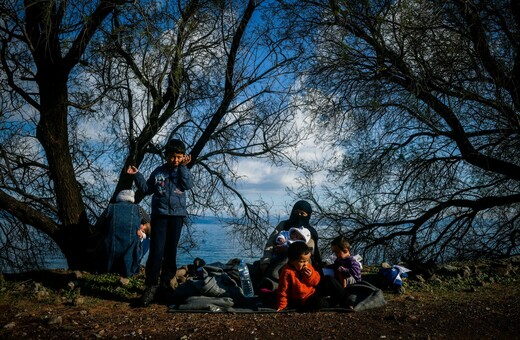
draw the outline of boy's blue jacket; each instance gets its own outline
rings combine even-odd
[[[190,171],[185,165],[181,165],[175,168],[171,168],[168,164],[163,164],[155,169],[151,174],[147,182],[140,172],[135,173],[135,180],[137,188],[146,195],[153,194],[152,199],[152,214],[162,215],[183,216],[187,216],[186,201],[186,190],[191,189],[193,185]]]

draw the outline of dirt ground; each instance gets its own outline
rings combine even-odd
[[[78,338],[85,339],[134,337],[148,339],[222,339],[276,339],[288,337],[295,339],[499,339],[520,339],[520,296],[519,273],[514,270],[508,272],[506,278],[465,281],[458,279],[459,283],[454,285],[452,279],[445,281],[438,279],[423,284],[407,286],[406,293],[399,295],[385,291],[386,306],[361,312],[267,313],[195,313],[169,312],[166,305],[153,304],[146,308],[136,308],[128,301],[115,301],[109,298],[85,296],[75,303],[64,303],[62,299],[38,299],[36,294],[15,295],[2,291],[0,302],[0,339],[55,339]],[[34,278],[20,282],[27,285],[32,281],[34,292]]]

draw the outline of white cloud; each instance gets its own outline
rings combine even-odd
[[[285,208],[293,205],[295,199],[287,194],[287,189],[290,188],[296,189],[299,185],[298,178],[302,178],[302,174],[298,168],[291,164],[279,166],[275,166],[271,164],[266,160],[254,159],[247,159],[239,162],[237,166],[237,174],[242,177],[239,183],[239,188],[242,194],[252,201],[262,199],[268,203],[272,203],[276,213],[286,214]],[[309,137],[301,142],[298,147],[291,151],[291,157],[299,163],[309,163],[325,165],[330,163],[331,152],[324,153],[325,146],[320,144],[312,133]],[[313,174],[314,183],[318,186],[326,180],[326,173],[323,171],[318,171]]]

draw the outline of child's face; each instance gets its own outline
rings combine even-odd
[[[304,268],[309,261],[310,259],[310,253],[306,254],[304,254],[299,257],[298,259],[290,261],[291,265],[300,271]]]
[[[344,259],[350,256],[350,253],[348,249],[346,250],[341,249],[336,246],[332,246],[331,248],[333,253],[335,254],[337,258],[342,259]]]
[[[167,153],[166,156],[168,163],[169,164],[174,167],[178,167],[181,163],[183,160],[185,156],[185,154],[180,153],[176,153],[170,152],[172,153]]]
[[[304,241],[305,240],[303,236],[298,232],[293,230],[294,231],[291,231],[290,235],[290,239],[293,240],[300,240]]]

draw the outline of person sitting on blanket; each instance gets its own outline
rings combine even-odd
[[[276,247],[283,248],[284,250],[280,250],[276,252],[273,252],[269,266],[269,269],[266,276],[272,280],[278,280],[280,271],[287,262],[287,250],[290,244],[294,242],[302,242],[308,245],[313,242],[311,238],[311,234],[308,228],[302,227],[297,228],[293,227],[286,231],[282,230],[279,234],[276,240]],[[273,283],[270,283],[265,286],[274,285]],[[311,253],[312,255],[312,247],[309,246]]]
[[[331,243],[332,252],[337,256],[334,262],[330,267],[334,270],[334,275],[341,285],[345,288],[350,285],[362,280],[361,275],[361,266],[355,257],[350,255],[350,244],[344,236],[337,236]]]
[[[311,256],[311,249],[303,242],[293,242],[288,249],[288,262],[281,271],[278,289],[277,310],[280,311],[288,308],[295,308],[305,310],[318,310],[322,308],[335,306],[341,303],[345,299],[345,294],[344,290],[337,281],[330,277],[321,277],[309,261]],[[325,297],[328,297],[328,301]]]
[[[304,200],[295,202],[288,220],[281,221],[270,235],[265,245],[263,254],[260,260],[255,263],[255,270],[253,274],[255,289],[267,289],[275,292],[278,284],[280,270],[287,262],[287,247],[276,243],[276,240],[282,231],[289,231],[291,228],[306,229],[310,232],[310,237],[306,239],[307,244],[311,249],[311,264],[321,273],[321,269],[322,261],[318,246],[318,235],[315,229],[310,225],[310,221],[312,210],[310,203]]]

